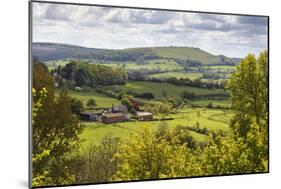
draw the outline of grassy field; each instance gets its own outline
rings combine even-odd
[[[230,107],[231,103],[231,101],[229,100],[195,100],[197,101],[192,101],[192,104],[198,106],[206,106],[210,103],[212,103],[213,106],[229,107]]]
[[[177,64],[174,60],[158,59],[154,60],[149,60],[145,62],[147,63],[142,64],[138,64],[135,62],[111,62],[104,64],[106,63],[96,63],[99,64],[114,67],[125,68],[123,69],[130,70],[150,70],[169,71],[178,71],[182,69],[182,66]]]
[[[69,92],[68,90],[69,95],[73,97],[77,97],[79,99],[83,101],[84,105],[86,105],[87,101],[91,98],[95,99],[97,104],[97,107],[111,107],[113,103],[114,104],[118,104],[120,103],[117,99],[109,97],[103,94],[95,92],[96,91],[88,92],[82,92],[74,91],[70,90]]]
[[[206,89],[184,86],[177,86],[170,84],[166,83],[146,82],[136,81],[134,82],[129,82],[124,85],[104,86],[104,88],[111,90],[133,91],[137,93],[149,92],[153,93],[156,98],[164,98],[163,91],[166,91],[168,97],[169,96],[180,97],[183,91],[193,92],[197,95],[212,94],[220,94],[224,93],[223,90],[217,89]],[[90,98],[94,98],[97,103],[97,107],[110,107],[114,104],[120,104],[119,100],[108,96],[104,94],[93,91],[89,92],[69,90],[68,93],[72,96],[77,98],[83,101],[85,106],[87,102]],[[192,105],[201,106],[207,106],[211,101],[214,106],[230,107],[230,101],[226,99],[227,100],[196,100],[191,102]],[[168,90],[172,88],[174,90]],[[58,93],[59,89],[57,92]]]
[[[234,66],[226,65],[222,65],[224,66],[204,66],[201,68],[205,69],[203,68],[219,71],[225,71],[230,72],[235,71],[236,67]]]
[[[61,59],[63,60],[48,61],[45,62],[45,63],[49,70],[53,70],[53,69],[58,67],[59,66],[63,66],[67,64],[68,62],[69,64],[69,60]]]
[[[207,89],[199,88],[184,86],[177,86],[170,84],[166,83],[150,82],[135,81],[131,82],[126,83],[128,84],[123,85],[119,85],[104,87],[107,88],[111,89],[113,88],[120,89],[124,91],[133,91],[138,93],[149,92],[153,93],[155,97],[162,98],[162,91],[166,91],[167,95],[170,96],[179,97],[182,93],[184,91],[194,92],[196,95],[213,94],[220,94],[224,93],[224,91],[220,89]]]
[[[166,72],[168,73],[152,74],[151,73],[150,78],[158,78],[162,79],[162,78],[164,79],[174,77],[178,79],[183,78],[188,78],[192,80],[194,80],[201,77],[204,74],[200,73],[192,73],[176,72]]]
[[[186,108],[181,110],[176,114],[162,115],[158,115],[154,117],[173,117],[175,120],[164,121],[160,121],[166,123],[170,128],[174,128],[178,125],[187,126],[195,126],[198,122],[201,128],[206,127],[207,129],[228,131],[229,127],[228,125],[232,114],[230,111],[226,111],[215,109],[191,108]],[[129,139],[132,133],[137,134],[141,127],[145,126],[150,127],[156,130],[161,122],[159,121],[155,121],[143,122],[135,121],[133,122],[126,122],[111,124],[105,125],[107,124],[93,122],[89,123],[83,123],[87,126],[84,131],[81,135],[81,139],[85,139],[84,145],[86,145],[90,142],[99,143],[103,137],[107,135],[124,139]],[[190,131],[190,134],[199,142],[206,142],[208,137],[193,131]]]
[[[204,64],[214,64],[219,63],[220,59],[216,56],[206,52],[197,48],[185,47],[155,47],[154,50],[155,50],[157,55],[161,57],[171,58],[186,59],[195,60],[199,61]]]

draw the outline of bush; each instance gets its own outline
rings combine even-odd
[[[89,99],[87,103],[87,106],[92,109],[97,105],[95,100],[93,99]]]

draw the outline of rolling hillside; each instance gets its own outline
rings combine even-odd
[[[63,44],[51,43],[33,43],[32,49],[33,51],[33,56],[37,58],[42,61],[46,61],[64,59],[85,59],[103,61],[117,61],[121,62],[128,61],[136,61],[141,64],[145,60],[167,59],[174,60],[178,62],[186,63],[193,63],[201,65],[218,65],[235,64],[241,60],[236,58],[231,58],[221,55],[217,56],[202,50],[198,48],[188,47],[156,47],[136,48],[132,48],[119,50],[115,50],[92,48],[88,48],[79,46]]]
[[[38,58],[41,61],[58,60],[60,59],[73,58],[77,55],[81,53],[92,53],[97,51],[101,51],[101,49],[89,48],[82,47],[73,45],[62,44],[54,43],[33,43],[32,48],[32,52],[33,56]]]

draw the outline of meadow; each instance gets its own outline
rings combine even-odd
[[[45,63],[49,70],[52,70],[58,67],[59,66],[64,66],[71,61],[67,60],[68,59],[59,59],[61,60],[47,61]]]
[[[95,122],[83,122],[82,124],[87,125],[80,137],[85,140],[83,145],[87,145],[87,144],[92,142],[99,143],[103,137],[108,135],[114,137],[125,139],[129,139],[132,134],[137,134],[140,129],[144,126],[152,128],[156,131],[161,124],[165,124],[170,128],[174,128],[179,125],[182,126],[188,126],[195,127],[199,124],[200,128],[206,128],[209,130],[219,130],[228,131],[229,127],[228,125],[232,116],[232,112],[227,110],[212,109],[200,108],[193,108],[190,107],[186,108],[180,109],[178,113],[174,114],[160,114],[154,117],[159,118],[174,118],[174,120],[160,121],[141,121],[123,122],[110,124],[106,124]],[[189,131],[191,136],[198,142],[207,142],[208,136],[193,131]]]
[[[169,71],[179,71],[183,69],[183,67],[173,60],[161,59],[157,59],[153,60],[148,60],[143,63],[141,63],[126,61],[119,62],[109,61],[108,63],[96,62],[94,61],[90,63],[94,64],[99,64],[108,66],[115,67],[123,68],[127,70],[150,70]]]
[[[87,101],[92,98],[96,100],[97,105],[96,107],[98,108],[111,107],[113,103],[114,104],[118,104],[120,103],[117,99],[109,97],[103,94],[96,92],[97,91],[85,92],[86,91],[81,92],[72,90],[68,90],[68,94],[73,97],[75,97],[79,99],[86,105]],[[59,91],[58,89],[57,93]]]
[[[198,79],[198,78],[202,77],[203,74],[199,72],[194,72],[196,73],[192,72],[188,73],[182,72],[167,72],[165,73],[151,74],[150,77],[151,78],[167,79],[168,78],[174,77],[178,79],[183,78],[188,78],[192,80]]]
[[[112,89],[126,91],[133,91],[137,93],[140,93],[149,92],[153,93],[156,98],[163,98],[163,91],[166,91],[167,96],[171,96],[178,97],[185,91],[192,92],[197,95],[214,94],[225,94],[225,92],[221,89],[208,89],[200,88],[185,86],[177,86],[167,83],[152,82],[140,81],[130,81],[123,85],[106,86],[103,88]]]

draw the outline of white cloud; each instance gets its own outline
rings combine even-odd
[[[258,52],[267,48],[267,21],[265,17],[256,17],[194,13],[130,9],[87,6],[81,6],[57,4],[39,3],[33,2],[33,36],[34,42],[53,42],[66,43],[90,47],[114,49],[135,47],[154,46],[189,46],[198,47],[209,52],[216,54],[222,54],[233,57],[241,57],[250,52],[257,54]]]

